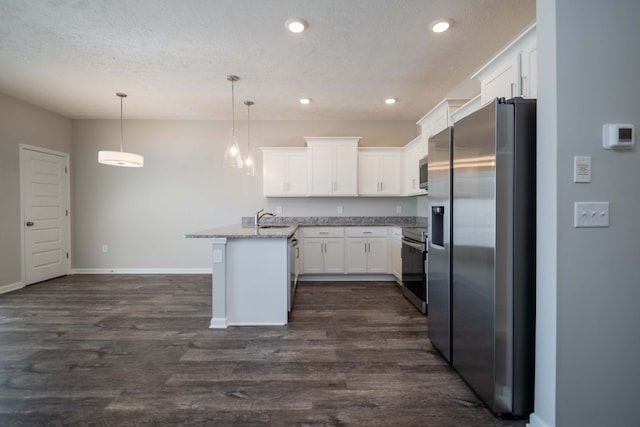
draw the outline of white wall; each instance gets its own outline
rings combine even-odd
[[[145,155],[145,168],[131,169],[105,166],[97,163],[97,152],[101,149],[119,149],[119,122],[111,120],[75,120],[73,124],[74,192],[74,242],[72,263],[76,270],[91,269],[174,269],[188,271],[211,267],[209,241],[182,238],[185,233],[236,223],[263,207],[274,210],[281,205],[285,216],[337,215],[337,205],[343,205],[345,215],[396,215],[396,205],[402,206],[402,215],[412,216],[416,215],[416,198],[375,198],[265,199],[262,195],[262,177],[251,178],[236,170],[223,169],[222,162],[231,123],[224,121],[181,121],[125,120],[125,150]],[[360,146],[402,146],[417,136],[417,127],[414,122],[378,121],[252,121],[252,144],[259,172],[263,161],[258,146],[304,146],[303,136],[363,136]],[[239,121],[237,135],[243,150],[246,143],[246,123]],[[101,251],[103,243],[109,246],[107,254]]]
[[[539,190],[538,223],[541,228],[538,244],[538,327],[536,389],[536,407],[531,425],[562,426],[634,426],[638,425],[637,402],[640,371],[638,367],[640,311],[637,306],[640,299],[640,228],[637,224],[637,213],[640,209],[637,186],[640,181],[640,152],[638,148],[623,152],[603,150],[601,144],[601,126],[605,123],[632,123],[640,130],[640,51],[637,46],[640,39],[640,2],[629,0],[603,2],[599,0],[538,0],[539,69],[541,77],[539,84]],[[610,228],[577,229],[573,227],[573,205],[575,201],[610,201]],[[573,159],[576,155],[592,155],[593,182],[589,184],[572,183]]]
[[[0,288],[5,286],[18,284],[22,282],[21,260],[21,247],[20,188],[19,157],[19,144],[26,144],[71,154],[72,128],[72,121],[58,115],[4,95],[0,94],[0,256]]]

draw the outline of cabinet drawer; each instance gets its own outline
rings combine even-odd
[[[345,231],[346,237],[388,237],[388,227],[346,227]]]
[[[344,227],[304,227],[303,230],[304,237],[344,237]]]

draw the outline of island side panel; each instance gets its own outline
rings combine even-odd
[[[227,324],[232,325],[285,325],[288,319],[287,294],[289,284],[288,263],[288,240],[284,238],[265,238],[263,239],[229,239],[227,246],[226,268]]]
[[[212,245],[213,266],[212,277],[212,317],[210,327],[215,329],[228,327],[227,315],[226,274],[226,262],[227,256],[226,252],[227,242],[227,238],[212,238]]]

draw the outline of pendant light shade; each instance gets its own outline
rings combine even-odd
[[[121,112],[120,116],[121,132],[120,151],[110,151],[102,150],[98,152],[98,162],[106,165],[126,167],[144,167],[144,156],[123,151],[123,143],[124,139],[123,126],[123,98],[127,97],[127,94],[123,93],[115,93],[120,99],[120,107]]]
[[[255,162],[252,155],[250,141],[250,108],[254,103],[253,101],[247,100],[243,102],[247,107],[247,141],[248,153],[244,162],[245,173],[250,176],[256,176],[256,169]]]
[[[98,162],[102,164],[110,165],[114,166],[133,167],[142,167],[144,164],[144,157],[138,154],[120,151],[107,151],[103,150],[98,152]]]
[[[234,93],[234,82],[238,81],[239,77],[235,75],[228,75],[227,80],[231,82],[232,104],[232,126],[224,157],[224,167],[243,169],[243,161],[239,146],[237,142],[235,131],[235,113],[234,106],[235,102]]]

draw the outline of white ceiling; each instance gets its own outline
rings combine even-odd
[[[118,92],[129,93],[124,102],[125,118],[176,119],[231,119],[230,83],[225,79],[228,74],[237,74],[241,80],[236,83],[236,117],[246,118],[245,98],[253,100],[252,119],[274,119],[417,120],[530,23],[535,20],[535,0],[0,0],[0,92],[75,119],[120,117]],[[309,21],[309,28],[302,34],[291,34],[283,27],[286,19],[297,16]],[[455,23],[447,33],[433,34],[428,25],[437,18],[451,18]],[[460,96],[478,91],[474,85],[464,84],[452,93]],[[314,101],[305,107],[296,101],[304,95]],[[391,107],[383,102],[386,97],[396,97],[399,101]]]

